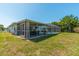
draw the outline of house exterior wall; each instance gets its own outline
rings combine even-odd
[[[17,24],[15,24],[11,26],[7,29],[7,31],[12,33],[13,34],[17,34]]]
[[[26,38],[29,38],[30,34],[29,36],[29,29],[30,31],[29,26],[29,22],[25,22],[27,21],[19,23],[18,22],[17,29],[18,27],[17,31],[17,35],[19,35]]]
[[[60,27],[56,26],[50,26],[46,24],[43,24],[29,21],[20,21],[22,22],[17,22],[17,24],[15,24],[11,25],[8,29],[8,31],[12,33],[23,37],[26,38],[31,39],[29,38],[40,36],[42,35],[53,34],[57,33],[61,31]],[[34,32],[33,33],[33,31],[34,31]]]

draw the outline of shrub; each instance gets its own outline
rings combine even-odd
[[[74,32],[79,32],[79,27],[75,27],[74,30]]]

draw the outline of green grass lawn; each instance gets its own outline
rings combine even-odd
[[[24,40],[23,39],[16,37],[18,36],[15,36],[9,33],[4,32],[0,32],[0,55],[6,55],[13,56],[11,55],[16,56],[23,56],[21,55],[26,56],[30,56],[28,55],[33,56],[31,55],[36,56],[55,56],[56,55],[57,56],[62,55],[60,56],[66,55],[64,56],[69,55],[74,56],[74,55],[78,56],[77,55],[79,56],[79,33],[62,33],[55,35],[51,35],[47,37],[43,37],[38,39],[30,40],[26,40],[28,39]]]

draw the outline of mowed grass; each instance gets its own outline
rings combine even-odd
[[[18,38],[18,37],[6,32],[0,32],[0,55],[3,56],[79,56],[79,33],[60,33],[56,35],[52,35],[47,37],[38,38],[40,39],[28,40],[29,39],[23,40],[22,38]]]

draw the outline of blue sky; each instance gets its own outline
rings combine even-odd
[[[75,16],[79,16],[79,4],[75,3],[77,4],[72,4],[74,3],[70,4],[72,3],[68,4],[69,3],[63,4],[65,3],[61,4],[63,3],[58,4],[54,3],[50,4],[44,4],[46,3],[42,4],[37,4],[39,3],[35,4],[32,4],[34,3],[30,4],[29,3],[23,4],[19,3],[17,4],[13,4],[9,3],[11,4],[0,4],[0,24],[2,24],[6,27],[12,23],[12,22],[16,22],[26,18],[29,19],[40,22],[48,23],[54,21],[59,21],[59,18],[60,20],[63,16],[73,14]]]

